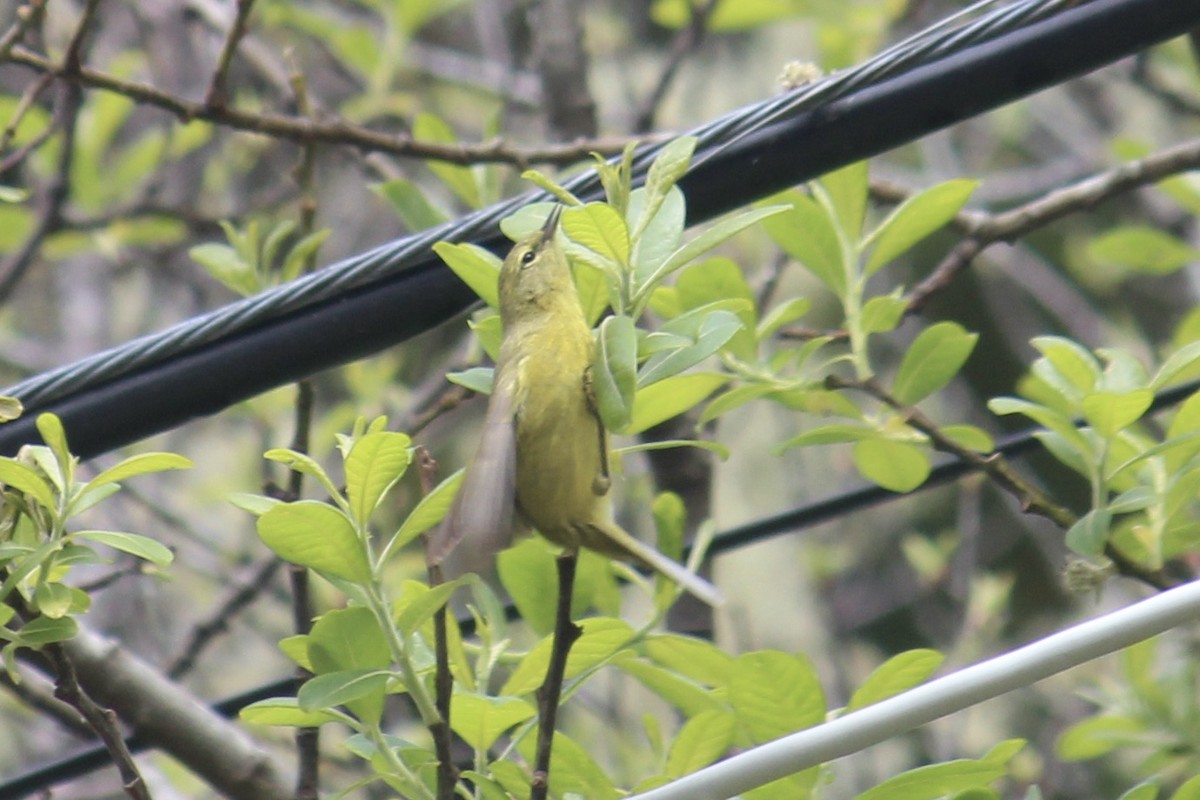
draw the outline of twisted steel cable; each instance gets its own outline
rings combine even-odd
[[[68,365],[34,376],[7,389],[4,393],[20,398],[28,407],[37,408],[218,339],[237,335],[261,323],[410,269],[439,241],[495,241],[498,222],[526,204],[550,198],[542,191],[514,197],[451,222],[389,242],[288,283]],[[732,112],[690,132],[697,140],[696,166],[707,162],[734,143],[767,126],[909,70],[985,42],[1078,4],[1078,0],[1018,0],[985,13],[998,0],[983,0],[888,49],[867,62],[781,96]],[[599,181],[592,172],[568,182],[567,189],[584,198],[599,197]],[[641,147],[634,161],[640,177],[663,145]]]

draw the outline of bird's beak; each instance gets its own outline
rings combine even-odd
[[[557,229],[563,208],[562,204],[555,204],[544,224],[542,229],[543,241],[546,241],[553,237]]]

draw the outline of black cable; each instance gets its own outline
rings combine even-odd
[[[688,221],[691,225],[844,164],[865,158],[1110,62],[1200,26],[1200,3],[1171,0],[1094,0],[967,50],[847,95],[824,106],[783,119],[711,152],[698,152],[697,165],[679,182],[688,200]],[[52,393],[33,395],[33,387],[47,385],[43,375],[7,390],[28,403],[29,414],[0,428],[0,453],[10,454],[38,437],[33,423],[38,412],[51,411],[62,417],[75,452],[87,458],[216,411],[275,387],[402,342],[454,316],[471,305],[475,297],[428,252],[402,273],[289,313],[97,385],[72,375],[70,367],[53,371]],[[507,248],[499,232],[477,236],[476,242],[498,252]],[[388,247],[429,240],[429,231]],[[97,358],[119,357],[121,347]]]

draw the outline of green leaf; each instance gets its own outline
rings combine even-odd
[[[153,539],[141,535],[112,531],[89,530],[74,533],[69,536],[73,539],[84,539],[106,545],[118,550],[138,557],[161,567],[169,565],[174,557],[170,549]]]
[[[761,341],[768,339],[782,327],[804,316],[811,308],[811,301],[804,297],[796,297],[780,303],[771,309],[758,324],[755,332],[757,338]]]
[[[873,245],[865,266],[866,275],[872,274],[908,250],[923,239],[951,221],[966,203],[978,185],[978,181],[961,179],[938,184],[906,199],[868,236],[867,242]]]
[[[432,248],[454,273],[491,308],[499,308],[499,277],[502,261],[491,252],[474,244],[464,243],[437,242]]]
[[[614,315],[605,319],[600,326],[596,361],[592,374],[597,409],[606,429],[616,432],[624,432],[630,422],[634,410],[636,382],[637,334],[633,320],[628,317]]]
[[[750,736],[755,743],[763,743],[823,722],[826,711],[823,691],[815,669],[807,657],[769,650],[762,650],[741,655],[735,660],[728,684],[728,698],[739,724]]]
[[[713,453],[722,460],[728,460],[730,453],[729,448],[718,442],[703,440],[671,439],[640,443],[617,448],[613,448],[611,452],[621,455],[633,453],[676,448],[681,447],[694,447]]]
[[[257,494],[236,492],[228,495],[226,499],[233,505],[256,516],[260,516],[281,503],[278,499]]]
[[[865,216],[868,191],[868,161],[859,161],[822,176],[817,182],[813,194],[819,194],[823,192],[835,215],[840,227],[851,242],[859,238]]]
[[[697,139],[691,136],[682,136],[666,144],[655,158],[648,171],[644,187],[645,191],[644,198],[637,220],[633,226],[632,238],[637,239],[641,237],[651,220],[658,212],[669,192],[688,169]]]
[[[365,435],[356,441],[345,461],[346,492],[352,513],[360,525],[365,525],[384,495],[405,472],[411,460],[411,438],[405,434],[387,431],[377,431]]]
[[[24,410],[22,404],[19,399],[12,397],[0,395],[0,423],[7,422],[14,420],[21,416]]]
[[[596,762],[587,750],[561,732],[555,732],[552,741],[552,768],[549,775],[549,796],[557,798],[586,798],[590,800],[618,800],[623,794],[617,791],[608,775]],[[518,745],[518,750],[527,763],[534,763],[535,736],[525,736]],[[528,790],[519,796],[529,795]]]
[[[774,241],[791,257],[807,269],[839,297],[844,297],[847,290],[847,273],[838,229],[828,210],[812,198],[795,189],[771,198],[771,202],[786,202],[791,206],[786,211],[763,220],[763,228]]]
[[[749,402],[769,394],[776,389],[772,385],[763,383],[756,383],[735,387],[723,393],[711,401],[704,409],[699,418],[699,423],[704,424]]]
[[[861,475],[882,487],[900,493],[912,491],[924,483],[930,472],[930,465],[927,453],[919,447],[903,442],[880,438],[859,441],[853,448],[854,463]]]
[[[451,191],[470,208],[479,208],[482,204],[478,182],[473,171],[468,167],[437,160],[427,160],[426,164],[431,171],[446,184]],[[448,124],[436,115],[426,112],[420,112],[415,117],[412,127],[413,138],[422,141],[439,144],[456,144],[457,138]]]
[[[1151,389],[1140,389],[1120,394],[1112,392],[1093,392],[1082,399],[1082,411],[1085,419],[1096,431],[1106,438],[1110,438],[1140,419],[1149,408],[1155,397]]]
[[[59,418],[51,413],[41,413],[36,420],[36,426],[44,442],[53,452],[60,466],[66,470],[73,460],[67,442],[65,430]]]
[[[280,697],[260,700],[242,708],[239,712],[239,719],[245,723],[270,726],[303,727],[316,727],[324,723],[339,720],[338,715],[325,711],[302,711],[295,697]]]
[[[743,327],[742,321],[734,314],[728,311],[718,310],[709,314],[705,320],[694,343],[690,345],[656,353],[644,364],[637,377],[637,387],[641,389],[663,379],[676,375],[703,361],[721,350]]]
[[[630,254],[630,240],[625,221],[617,211],[605,203],[593,202],[581,207],[567,209],[562,215],[562,227],[567,236],[575,242],[588,248],[605,259],[623,267],[629,264]]]
[[[1155,778],[1151,778],[1122,793],[1116,800],[1156,800],[1159,794],[1160,784],[1159,779]]]
[[[1200,340],[1184,346],[1173,353],[1165,360],[1154,376],[1150,384],[1151,389],[1158,390],[1174,382],[1182,373],[1186,373],[1200,363]]]
[[[10,458],[0,458],[0,483],[27,495],[47,510],[53,511],[57,508],[57,504],[54,492],[44,478],[37,471],[23,463]]]
[[[1077,553],[1086,557],[1096,557],[1102,553],[1111,529],[1112,513],[1106,509],[1092,509],[1072,525],[1065,535],[1065,543],[1069,548]]]
[[[23,625],[19,631],[19,640],[22,645],[34,648],[38,648],[44,645],[68,640],[74,637],[78,632],[78,625],[74,618],[67,616],[58,619],[54,619],[47,616],[38,616]]]
[[[444,582],[433,587],[429,587],[422,583],[414,581],[406,581],[404,593],[394,610],[395,625],[405,636],[410,635],[432,618],[435,613],[446,604],[453,593],[459,588],[469,583],[474,578],[462,576],[452,581]]]
[[[860,441],[880,438],[880,432],[874,428],[864,425],[849,423],[829,423],[803,432],[776,445],[772,450],[777,454],[794,447],[811,446]]]
[[[1087,460],[1091,457],[1092,449],[1070,419],[1059,412],[1046,406],[1017,398],[999,397],[988,401],[988,407],[993,413],[1001,416],[1016,413],[1023,415],[1056,434]]]
[[[692,265],[680,273],[676,281],[676,291],[680,303],[684,309],[692,310],[707,306],[715,308],[715,303],[726,303],[728,310],[734,312],[746,329],[742,332],[736,332],[727,349],[736,357],[746,360],[752,360],[757,352],[757,344],[753,332],[756,322],[756,297],[747,282],[741,266],[731,259],[723,257],[713,257]],[[671,330],[679,331],[672,326]]]
[[[1108,264],[1113,264],[1146,273],[1161,275],[1173,272],[1200,258],[1200,251],[1176,237],[1158,229],[1143,225],[1126,225],[1108,231],[1095,239],[1088,248],[1089,259]]]
[[[475,367],[463,371],[447,373],[446,377],[449,382],[459,385],[471,391],[484,395],[490,395],[493,389],[494,371],[493,367]]]
[[[620,432],[629,435],[635,435],[691,409],[696,406],[729,380],[730,376],[718,373],[690,373],[664,379],[637,392],[628,426]]]
[[[678,187],[672,187],[664,199],[659,209],[633,244],[632,260],[636,279],[641,282],[654,273],[678,246],[684,229],[686,213],[685,199]],[[627,222],[638,220],[646,197],[646,189],[637,189],[631,193],[626,218]]]
[[[1122,715],[1112,714],[1100,714],[1083,720],[1068,728],[1059,739],[1056,746],[1056,756],[1065,761],[1077,761],[1096,758],[1106,755],[1116,749],[1141,741],[1147,733],[1145,723],[1136,719]]]
[[[975,426],[961,424],[959,425],[948,425],[940,429],[942,435],[965,449],[980,453],[990,453],[994,448],[994,441],[990,434]]]
[[[391,662],[390,649],[379,621],[370,610],[362,606],[351,606],[346,608],[331,610],[318,617],[308,635],[304,637],[304,655],[310,670],[316,674],[344,674],[348,671],[372,672],[384,670]],[[342,700],[354,714],[368,723],[377,723],[381,717],[384,704],[385,681],[363,688],[362,694]]]
[[[626,652],[614,659],[613,664],[634,678],[645,687],[688,716],[694,716],[705,711],[725,708],[724,704],[714,697],[713,693],[706,690],[693,681],[682,677],[678,674]]]
[[[421,499],[399,528],[388,546],[389,551],[403,546],[441,521],[447,512],[461,483],[465,470],[459,469],[440,483]]]
[[[957,374],[969,356],[978,338],[977,334],[969,333],[955,322],[939,322],[927,328],[918,335],[903,357],[893,384],[892,396],[903,405],[912,405],[942,388]]]
[[[395,178],[371,186],[370,188],[389,202],[397,215],[410,231],[419,231],[434,227],[448,220],[449,216],[432,202],[427,195],[411,180],[400,178]]]
[[[191,460],[181,455],[164,452],[156,452],[137,455],[125,459],[115,465],[100,472],[85,485],[83,492],[108,483],[117,483],[139,475],[170,470],[189,469],[194,465]]]
[[[1045,358],[1053,368],[1059,381],[1052,377],[1048,382],[1054,387],[1062,387],[1061,392],[1068,399],[1078,397],[1080,393],[1090,392],[1094,389],[1102,374],[1101,368],[1094,355],[1088,350],[1072,340],[1054,336],[1042,336],[1031,339],[1031,343]]]
[[[45,582],[37,585],[34,594],[34,608],[41,614],[51,619],[60,619],[64,617],[70,612],[73,602],[73,597],[70,587],[58,582]]]
[[[257,530],[264,543],[285,560],[358,583],[364,583],[370,579],[371,569],[352,522],[342,512],[324,503],[311,500],[303,500],[277,506],[258,518]]]
[[[714,762],[728,751],[733,741],[735,717],[727,711],[714,709],[700,713],[687,721],[672,742],[667,758],[665,769],[666,775],[676,778],[689,774]]]
[[[745,229],[760,221],[786,210],[786,206],[771,206],[748,210],[731,217],[727,217],[703,230],[699,235],[672,253],[637,290],[636,300],[642,303],[646,300],[650,291],[668,275]]]
[[[594,617],[579,621],[583,632],[572,647],[567,662],[564,675],[569,679],[606,661],[619,651],[634,635],[633,629],[621,619]],[[527,653],[502,687],[500,694],[517,696],[530,694],[536,690],[544,680],[554,636],[548,636]]]
[[[943,662],[944,656],[936,650],[924,649],[917,649],[900,653],[890,658],[872,672],[852,695],[846,710],[851,711],[868,706],[912,688],[926,681]]]
[[[472,748],[480,752],[488,750],[505,731],[535,716],[536,710],[528,701],[514,697],[494,697],[470,692],[455,692],[451,706],[451,727]]]
[[[712,687],[725,686],[734,667],[734,658],[707,640],[676,634],[655,634],[647,637],[643,643],[644,651],[654,662],[677,672],[701,684]]]
[[[812,5],[806,0],[727,0],[717,3],[712,13],[705,21],[706,29],[716,32],[742,32],[811,12]],[[651,7],[651,17],[658,24],[668,28],[679,29],[686,27],[691,20],[696,5],[690,0],[656,0]]]
[[[333,499],[340,500],[341,494],[339,490],[322,467],[312,458],[306,454],[286,448],[274,448],[263,453],[265,459],[284,464],[290,469],[301,474],[312,477],[317,480]]]
[[[901,289],[897,287],[893,292],[887,295],[872,297],[864,304],[861,316],[864,333],[881,333],[890,331],[896,328],[902,320],[908,304],[907,300],[903,297]]]
[[[1008,770],[1003,766],[970,759],[960,759],[916,768],[900,774],[879,784],[858,796],[855,800],[918,800],[922,798],[938,798],[974,788],[984,786],[1006,775]]]
[[[372,694],[382,694],[390,677],[388,670],[372,670],[356,669],[333,672],[319,675],[309,680],[302,686],[297,694],[297,704],[302,711],[317,711],[351,703]]]
[[[189,257],[203,267],[211,276],[236,294],[245,297],[251,296],[262,289],[262,280],[252,264],[247,263],[235,249],[225,244],[211,242],[194,246],[188,250]]]
[[[554,557],[543,543],[532,537],[521,540],[516,545],[500,552],[497,557],[497,570],[502,584],[511,597],[523,620],[539,635],[545,635],[554,629],[555,609],[555,599],[557,595],[557,580],[555,576]]]

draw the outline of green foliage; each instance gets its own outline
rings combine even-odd
[[[45,444],[25,446],[16,458],[0,457],[0,484],[4,485],[0,510],[0,640],[6,642],[1,653],[9,676],[16,680],[15,651],[21,647],[35,649],[74,637],[78,629],[74,617],[90,608],[90,595],[69,583],[72,567],[108,561],[96,545],[143,560],[153,568],[166,568],[173,559],[173,552],[160,542],[139,534],[108,530],[75,529],[78,516],[119,490],[121,482],[141,475],[191,467],[190,460],[171,453],[146,453],[129,457],[85,480],[77,478],[78,459],[71,454],[61,422],[52,414],[41,414],[35,422]],[[5,398],[7,413],[20,407],[10,398]]]
[[[1057,740],[1056,755],[1065,761],[1078,761],[1112,757],[1126,753],[1141,760],[1146,772],[1156,778],[1131,789],[1121,797],[1158,797],[1159,783],[1176,784],[1172,799],[1200,797],[1200,778],[1195,777],[1195,761],[1199,744],[1195,720],[1200,710],[1200,696],[1197,692],[1198,671],[1193,659],[1175,660],[1163,651],[1159,637],[1133,645],[1122,652],[1120,659],[1120,681],[1108,681],[1089,690],[1086,696],[1096,708],[1095,713],[1068,727]]]
[[[1089,482],[1091,506],[1067,532],[1066,542],[1079,556],[1097,558],[1110,543],[1145,567],[1157,570],[1168,560],[1195,547],[1200,540],[1200,521],[1191,501],[1200,482],[1200,466],[1194,461],[1200,450],[1200,401],[1195,395],[1179,406],[1166,430],[1143,422],[1157,391],[1173,383],[1200,364],[1200,343],[1190,343],[1169,354],[1152,374],[1130,352],[1111,348],[1092,351],[1061,337],[1037,337],[1031,342],[1040,353],[1022,387],[1027,399],[1005,397],[993,399],[988,406],[996,414],[1021,414],[1046,429],[1038,437],[1052,455]]]
[[[253,295],[274,284],[294,280],[314,263],[318,249],[331,232],[327,229],[318,230],[299,237],[293,237],[296,227],[292,220],[284,220],[277,223],[263,237],[257,220],[251,220],[242,231],[227,221],[220,222],[230,244],[208,243],[194,246],[188,251],[191,258],[204,267],[209,274],[235,293],[244,296]]]

